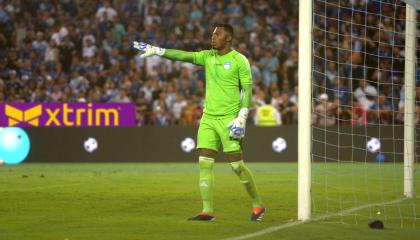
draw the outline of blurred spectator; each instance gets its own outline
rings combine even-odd
[[[384,93],[380,93],[378,97],[376,108],[376,114],[375,119],[377,123],[384,124],[392,124],[393,119],[392,118],[393,111],[391,101],[389,101]]]
[[[126,89],[122,88],[118,91],[120,92],[114,97],[113,101],[116,102],[130,102],[130,99],[128,98]]]
[[[362,108],[360,104],[355,97],[353,100],[351,109],[349,110],[351,113],[351,125],[354,126],[362,125],[363,126],[367,124],[367,115],[366,111]]]
[[[181,115],[183,111],[183,108],[187,106],[187,101],[186,101],[183,93],[182,92],[178,92],[176,95],[175,101],[172,107],[172,112],[174,119],[175,124],[180,124],[181,122]]]
[[[107,0],[103,2],[103,6],[98,9],[96,13],[96,18],[100,21],[102,21],[106,18],[108,18],[111,22],[118,14],[115,9],[111,7],[110,2]]]
[[[277,76],[277,72],[279,67],[279,63],[277,57],[273,55],[273,51],[271,49],[267,48],[264,52],[264,57],[261,58],[259,64],[262,69],[263,81],[263,83],[265,87],[269,87],[273,81],[277,83],[278,79]]]
[[[14,70],[9,70],[9,81],[6,82],[6,87],[9,92],[16,94],[21,90],[23,86],[22,83],[18,77],[16,71]]]
[[[48,44],[44,39],[44,33],[42,32],[37,32],[36,37],[36,38],[32,43],[32,48],[33,48],[38,59],[39,59],[43,58],[48,45]]]
[[[362,79],[358,81],[358,86],[354,92],[354,95],[357,100],[359,104],[363,109],[365,111],[367,111],[372,108],[372,107],[375,103],[373,100],[374,97],[377,96],[377,91],[374,87],[370,85],[366,85],[366,81]]]
[[[199,115],[198,117],[197,114],[197,105],[191,98],[187,100],[185,107],[182,108],[181,121],[181,125],[186,126],[194,126],[198,124]]]
[[[87,38],[86,41],[85,45],[83,47],[83,55],[81,55],[85,58],[90,58],[95,56],[98,51],[98,49],[95,44],[94,46],[93,39],[91,38]]]
[[[328,96],[325,92],[319,96],[319,100],[316,106],[315,107],[314,113],[315,113],[317,117],[316,119],[316,123],[323,126],[330,126],[335,124],[336,122],[336,117],[335,113],[337,113],[333,110],[336,110],[334,103],[328,101]]]
[[[254,82],[250,123],[257,115],[259,106],[265,105],[265,100],[269,99],[272,106],[280,112],[283,124],[296,124],[298,95],[297,89],[298,69],[298,1],[287,0],[249,1],[226,0],[190,1],[138,1],[132,0],[106,1],[41,1],[37,4],[15,1],[6,1],[0,5],[0,100],[21,102],[116,101],[136,103],[138,125],[196,125],[203,110],[205,91],[205,75],[202,68],[188,63],[172,62],[160,57],[141,59],[132,46],[132,40],[142,40],[162,47],[194,51],[209,49],[209,39],[215,22],[229,22],[235,27],[234,48],[248,57]],[[404,68],[404,39],[405,13],[399,3],[363,1],[347,1],[339,3],[343,10],[339,15],[337,6],[318,1],[314,5],[314,53],[313,96],[325,93],[330,101],[321,105],[315,100],[318,110],[327,114],[321,122],[329,125],[333,118],[338,118],[335,123],[361,125],[372,123],[394,124],[403,122],[404,92],[403,84]],[[370,14],[366,15],[361,11],[376,11],[375,7],[382,10],[382,16]],[[374,27],[362,27],[365,23]]]
[[[298,109],[296,104],[295,104],[290,101],[289,100],[289,95],[286,93],[282,93],[282,99],[280,104],[279,109],[282,119],[282,123],[286,125],[287,124],[292,124]]]
[[[282,124],[281,117],[279,112],[273,105],[269,104],[267,104],[257,107],[256,113],[254,117],[254,122],[256,126],[277,126]]]

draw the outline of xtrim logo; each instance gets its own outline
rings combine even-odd
[[[27,110],[23,111],[7,104],[5,106],[5,114],[8,118],[9,116],[8,122],[8,126],[14,126],[20,123],[21,122],[26,122],[31,125],[34,126],[39,126],[39,121],[38,117],[42,114],[42,106],[38,105]]]
[[[12,126],[29,127],[134,127],[136,124],[135,114],[136,108],[134,103],[40,103],[0,103],[0,127]]]

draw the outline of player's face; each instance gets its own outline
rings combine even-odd
[[[223,29],[225,28],[217,27],[216,27],[213,32],[211,39],[211,44],[213,49],[219,50],[224,48],[229,41],[230,37],[228,33]]]

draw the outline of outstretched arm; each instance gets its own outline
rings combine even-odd
[[[154,46],[151,45],[146,43],[134,41],[133,43],[133,47],[139,50],[145,52],[139,56],[142,58],[144,58],[155,55],[161,56],[172,60],[184,61],[187,62],[194,63],[194,53],[180,50],[172,49],[166,49]]]
[[[165,53],[164,53],[163,57],[173,60],[175,60],[187,62],[194,63],[194,53],[180,50],[172,49],[166,49]]]

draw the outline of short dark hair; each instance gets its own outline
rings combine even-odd
[[[233,38],[234,34],[234,31],[232,25],[225,23],[218,23],[214,26],[216,27],[220,27],[224,28],[225,31],[229,33]]]

